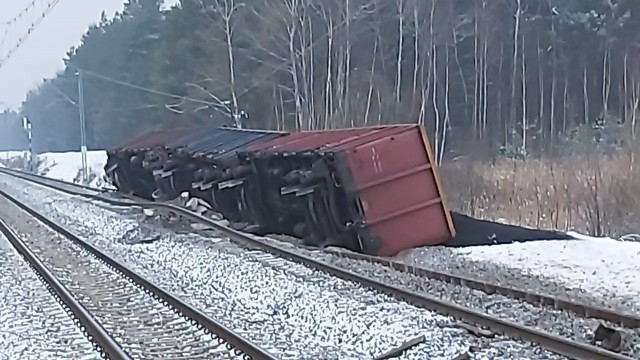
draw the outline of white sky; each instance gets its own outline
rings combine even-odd
[[[37,86],[43,78],[50,77],[63,68],[63,59],[67,51],[73,46],[79,44],[81,38],[91,24],[98,22],[103,10],[110,18],[117,11],[121,11],[126,0],[61,0],[58,4],[41,23],[9,60],[0,67],[0,111],[7,107],[18,109],[29,90]],[[0,0],[0,60],[1,61],[21,36],[28,30],[31,23],[41,15],[46,6],[52,0],[35,0],[38,5],[10,27],[1,23],[12,19],[23,9],[27,7],[33,0]],[[8,28],[8,34],[3,44],[3,38]],[[175,4],[175,0],[167,1]]]

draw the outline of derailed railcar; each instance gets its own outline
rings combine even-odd
[[[263,142],[250,147],[247,152],[240,154],[240,162],[236,168],[229,172],[229,179],[219,184],[219,188],[238,188],[243,197],[238,200],[243,211],[242,221],[253,225],[252,232],[260,234],[281,233],[303,238],[309,245],[344,245],[343,232],[335,232],[330,236],[321,236],[314,228],[324,226],[320,223],[326,217],[309,214],[309,199],[296,196],[295,192],[288,191],[289,187],[299,184],[300,177],[309,174],[314,162],[319,154],[316,150],[329,142],[368,132],[368,128],[328,131],[308,131],[292,133],[269,142]]]
[[[319,246],[332,245],[345,247],[359,252],[388,256],[410,248],[444,243],[456,234],[441,190],[437,170],[427,138],[422,127],[415,125],[396,125],[349,129],[287,133],[258,130],[244,130],[229,128],[212,128],[157,131],[147,134],[109,152],[106,169],[120,190],[156,200],[170,200],[185,191],[210,203],[214,209],[244,230],[262,234],[277,233],[293,235],[304,239],[307,243]]]
[[[196,130],[192,129],[172,129],[170,130],[158,130],[149,132],[135,138],[107,152],[107,163],[105,166],[105,175],[116,187],[120,191],[127,193],[131,193],[149,200],[153,198],[153,194],[156,190],[156,185],[153,173],[149,168],[148,162],[149,152],[159,152],[164,151],[166,143],[172,139],[184,136]]]
[[[236,152],[255,142],[266,141],[287,134],[282,132],[259,130],[248,130],[220,127],[177,129],[152,131],[127,142],[109,151],[105,168],[106,175],[120,191],[131,193],[148,199],[161,200],[172,200],[187,190],[192,197],[200,197],[211,203],[221,202],[227,193],[214,197],[213,183],[219,180],[226,169],[237,162]]]
[[[227,180],[218,184],[220,189],[238,187],[242,197],[237,199],[245,220],[253,224],[260,233],[278,232],[301,237],[311,244],[343,246],[359,252],[389,256],[410,248],[444,243],[456,234],[442,192],[435,163],[423,128],[417,125],[397,125],[353,129],[300,132],[249,147],[247,151],[239,154],[239,163],[228,173]]]
[[[221,212],[232,221],[238,221],[240,210],[237,206],[236,198],[242,197],[240,193],[236,194],[234,190],[219,189],[216,184],[225,178],[229,170],[238,164],[237,153],[244,150],[250,145],[263,141],[267,141],[286,134],[281,132],[258,130],[249,130],[230,128],[208,128],[170,144],[170,147],[176,149],[174,156],[169,158],[162,169],[160,182],[171,182],[172,193],[174,197],[183,191],[189,191],[192,197],[198,197],[210,203],[215,210]]]

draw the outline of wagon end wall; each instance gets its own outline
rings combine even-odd
[[[362,238],[378,245],[377,255],[392,256],[406,249],[445,243],[455,236],[455,230],[447,204],[443,194],[438,171],[424,129],[418,125],[409,127],[389,128],[364,136],[357,141],[341,146],[347,166],[343,167],[343,177],[350,180],[348,184],[348,191],[364,220],[365,226]]]

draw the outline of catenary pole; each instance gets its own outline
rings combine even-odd
[[[82,70],[78,70],[78,82],[79,104],[80,132],[81,147],[82,165],[82,177],[83,183],[86,183],[88,175],[87,172],[87,156],[86,133],[86,127],[84,105],[83,82],[83,75]]]

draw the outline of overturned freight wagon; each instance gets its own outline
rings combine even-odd
[[[146,168],[145,159],[147,158],[150,151],[164,148],[165,144],[172,139],[178,138],[194,131],[194,129],[174,129],[170,130],[158,130],[149,132],[130,140],[123,144],[107,151],[107,161],[104,168],[106,176],[109,180],[119,191],[136,195],[149,200],[152,200],[152,195],[156,190],[156,185],[153,173]]]
[[[191,197],[198,197],[210,203],[215,210],[221,212],[229,217],[237,212],[236,201],[241,195],[231,191],[226,191],[219,189],[215,186],[225,175],[232,168],[238,163],[237,153],[245,150],[249,145],[270,140],[285,135],[285,133],[261,130],[249,130],[230,128],[210,128],[201,130],[188,136],[178,139],[168,145],[174,152],[156,163],[156,181],[165,199],[171,199],[176,197],[184,191],[188,191]]]
[[[435,164],[424,129],[417,125],[397,125],[350,129],[300,132],[258,143],[238,154],[238,163],[229,170],[223,180],[218,182],[218,189],[239,188],[237,201],[241,219],[254,225],[253,231],[264,233],[283,233],[301,237],[309,244],[342,246],[359,252],[387,256],[391,256],[410,248],[444,243],[456,234],[444,200]]]
[[[213,194],[210,190],[212,182],[222,175],[224,169],[234,164],[234,153],[257,141],[270,139],[285,133],[257,130],[247,130],[219,127],[205,127],[205,128],[153,131],[131,141],[108,152],[108,160],[104,170],[120,191],[131,192],[144,198],[156,200],[172,200],[184,192],[189,192],[191,197],[200,197],[209,202],[215,202]],[[128,186],[129,182],[120,179],[133,179],[133,186]]]

